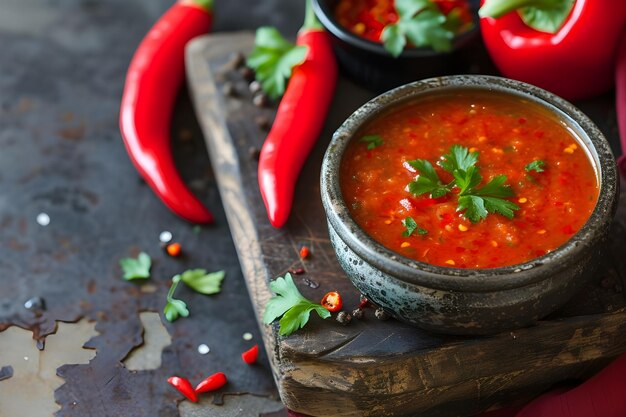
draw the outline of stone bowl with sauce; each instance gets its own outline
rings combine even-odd
[[[340,24],[335,16],[334,12],[339,0],[313,0],[313,8],[318,19],[332,37],[335,54],[341,67],[350,78],[372,91],[382,92],[406,83],[425,78],[435,76],[467,72],[471,58],[471,46],[478,38],[479,27],[477,13],[473,12],[474,25],[471,29],[459,34],[453,39],[451,52],[438,52],[429,47],[415,48],[406,47],[399,56],[394,58],[380,43],[371,41],[355,34]]]
[[[464,335],[486,335],[531,325],[562,306],[593,277],[598,265],[617,205],[619,184],[614,156],[604,136],[589,118],[571,104],[537,87],[507,79],[489,76],[468,75],[433,78],[408,84],[387,92],[373,99],[354,112],[335,133],[324,157],[321,175],[321,195],[327,218],[330,238],[341,266],[357,289],[397,319],[434,332]],[[342,189],[342,164],[350,144],[359,139],[376,120],[437,95],[474,94],[487,96],[494,94],[506,100],[510,99],[544,111],[571,135],[576,145],[571,144],[565,149],[574,149],[585,154],[595,177],[596,200],[590,204],[588,218],[559,246],[542,252],[524,261],[511,261],[503,266],[481,265],[458,265],[452,261],[430,263],[407,256],[399,249],[394,250],[376,240],[357,223]],[[486,247],[487,252],[497,254],[498,247]],[[460,220],[463,210],[455,213],[455,220]],[[384,186],[373,192],[385,193]]]

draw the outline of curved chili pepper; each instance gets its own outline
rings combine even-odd
[[[258,344],[257,344],[253,346],[253,347],[246,351],[241,354],[242,360],[247,364],[251,365],[257,362],[259,352],[259,348]]]
[[[310,0],[307,0],[307,17],[304,25],[298,34],[296,44],[309,47],[303,63],[295,67],[284,95],[280,102],[273,125],[262,147],[259,159],[258,174],[259,185],[271,224],[276,227],[282,227],[287,220],[291,210],[294,191],[298,176],[322,129],[332,100],[337,78],[337,67],[331,44],[330,36],[321,27],[312,13]]]
[[[171,376],[173,377],[168,378],[167,382],[179,391],[183,395],[189,400],[193,402],[198,402],[198,398],[196,393],[188,380],[184,378],[176,376]]]
[[[626,1],[604,0],[576,0],[571,11],[562,25],[555,34],[538,31],[525,24],[518,14],[511,11],[524,7],[554,6],[555,0],[483,0],[484,5],[481,9],[481,28],[485,44],[491,57],[499,69],[505,76],[533,84],[553,92],[569,100],[587,98],[609,90],[612,86],[617,47],[620,36],[626,22]]]
[[[173,109],[177,93],[184,78],[184,48],[188,41],[197,36],[208,32],[212,23],[211,0],[188,0],[175,3],[153,26],[141,42],[131,61],[126,78],[120,113],[120,127],[126,148],[131,160],[140,174],[166,206],[183,218],[194,223],[209,223],[213,221],[213,216],[188,189],[179,175],[171,155],[170,128]]]

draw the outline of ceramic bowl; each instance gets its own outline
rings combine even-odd
[[[407,48],[396,59],[378,43],[367,40],[351,32],[337,22],[333,13],[338,0],[313,0],[313,7],[316,15],[327,31],[331,34],[335,51],[339,64],[349,77],[370,90],[382,92],[406,83],[424,78],[451,74],[461,72],[467,72],[465,62],[469,61],[465,56],[464,52],[478,34],[478,22],[475,18],[474,28],[456,37],[453,42],[453,50],[449,52],[437,52],[430,48]]]
[[[527,326],[559,308],[588,282],[593,276],[616,209],[619,185],[615,161],[607,140],[591,120],[571,104],[539,88],[508,79],[486,76],[451,76],[424,80],[405,85],[378,96],[354,112],[335,133],[324,157],[321,175],[321,195],[327,218],[330,238],[340,264],[357,289],[398,319],[435,332],[472,335],[489,334]],[[579,135],[581,145],[586,148],[595,168],[600,186],[598,201],[589,219],[579,232],[559,248],[543,256],[522,264],[492,269],[466,269],[439,267],[409,259],[384,247],[375,241],[354,222],[344,201],[339,181],[339,171],[345,147],[362,127],[383,112],[408,101],[415,101],[431,93],[464,88],[481,89],[503,93],[533,101],[549,109]]]

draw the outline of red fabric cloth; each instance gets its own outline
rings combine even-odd
[[[599,373],[582,384],[569,390],[555,390],[543,395],[521,408],[510,408],[492,411],[474,417],[626,417],[626,353],[613,362]],[[288,410],[289,417],[308,417],[308,416]]]

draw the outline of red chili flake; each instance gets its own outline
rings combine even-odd
[[[168,254],[169,255],[173,257],[177,257],[181,254],[182,250],[180,243],[174,243],[167,245],[166,250]]]
[[[360,297],[359,309],[363,309],[369,306],[370,305],[370,301],[365,296],[361,294]]]
[[[307,246],[303,246],[300,248],[299,255],[301,259],[305,259],[309,256],[310,252],[309,248]]]
[[[526,122],[526,118],[521,117],[518,119],[518,123],[521,124],[525,124]]]
[[[195,393],[203,393],[217,390],[224,386],[227,382],[226,374],[219,372],[208,377],[198,384],[195,389]]]
[[[332,291],[325,294],[320,303],[326,309],[331,312],[336,312],[340,311],[343,305],[342,298],[338,292]]]
[[[304,268],[292,268],[287,271],[291,274],[296,275],[304,274],[306,272]]]
[[[574,234],[575,232],[575,231],[571,225],[567,225],[562,228],[562,232],[565,234]]]
[[[251,365],[257,362],[259,349],[258,344],[257,344],[248,350],[242,353],[241,356],[243,360],[246,364]]]
[[[188,380],[184,378],[176,376],[173,376],[169,378],[168,377],[167,382],[175,388],[184,396],[189,400],[193,402],[198,402],[198,399],[196,393]]]

